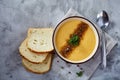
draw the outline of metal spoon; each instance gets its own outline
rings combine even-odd
[[[106,44],[105,40],[106,42],[105,37],[105,33],[104,32],[105,30],[108,26],[110,22],[109,23],[109,18],[107,12],[103,10],[103,11],[98,14],[97,17],[97,22],[98,26],[102,29],[102,37],[101,35],[102,43],[102,67],[105,68],[106,68]]]

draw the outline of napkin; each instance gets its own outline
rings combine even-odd
[[[97,52],[93,58],[92,58],[88,61],[84,63],[80,64],[71,64],[64,61],[56,55],[55,54],[55,58],[53,60],[53,64],[52,71],[55,73],[52,75],[59,76],[59,79],[62,80],[60,79],[65,80],[86,80],[90,79],[90,78],[93,74],[101,62],[101,46],[100,46]],[[106,33],[105,32],[105,37],[107,41],[106,40],[106,44],[107,54],[109,54],[109,53],[113,47],[114,47],[117,42],[111,37]],[[73,9],[69,9],[69,10],[66,14],[62,19],[72,16],[82,16],[82,15]],[[80,77],[77,76],[79,75],[75,74],[80,71],[84,71],[82,76]],[[100,28],[98,27],[97,26],[98,31],[100,34],[101,36],[101,32],[102,33]]]

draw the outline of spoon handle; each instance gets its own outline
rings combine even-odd
[[[105,68],[106,68],[106,43],[105,40],[106,42],[105,37],[105,33],[106,32],[102,31],[102,67]]]

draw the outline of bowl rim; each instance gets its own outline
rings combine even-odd
[[[79,64],[84,63],[88,61],[94,57],[98,50],[100,46],[100,35],[98,30],[95,24],[88,19],[84,17],[78,16],[71,16],[69,17],[68,17],[59,22],[56,26],[53,32],[52,40],[53,46],[55,52],[60,58],[66,62],[74,64]],[[60,56],[60,53],[58,53],[55,47],[54,39],[55,33],[60,24],[69,19],[71,18],[81,18],[87,21],[88,21],[88,24],[89,22],[92,26],[92,28],[93,26],[96,31],[98,38],[98,43],[97,48],[92,56],[86,60],[82,62],[78,61],[74,61],[74,62],[69,60],[68,62],[68,60],[63,58],[63,57]]]

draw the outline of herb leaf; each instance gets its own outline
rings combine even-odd
[[[79,42],[80,40],[78,35],[73,35],[68,41],[68,42],[70,45],[75,46],[79,45]]]
[[[83,71],[78,72],[76,73],[78,77],[81,77],[83,75]]]

